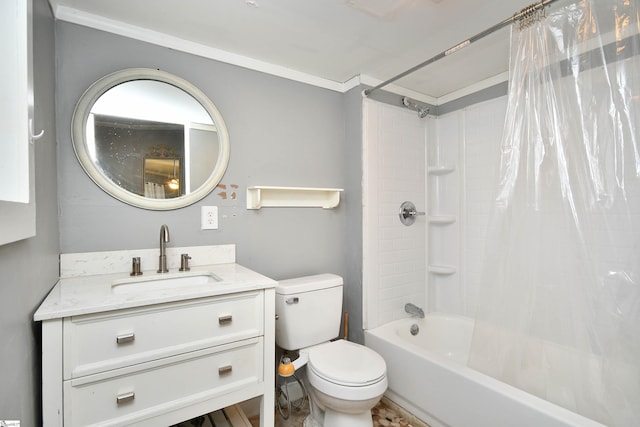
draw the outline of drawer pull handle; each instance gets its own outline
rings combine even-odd
[[[232,365],[226,365],[218,368],[218,372],[220,376],[225,375],[232,373]]]
[[[118,405],[133,401],[135,398],[135,393],[133,392],[127,392],[129,393],[124,393],[117,396],[116,401]]]
[[[224,316],[219,316],[219,324],[221,325],[230,324],[232,321],[232,315],[222,315]]]
[[[125,334],[117,336],[116,340],[117,344],[121,344],[133,342],[135,338],[135,334],[133,332],[131,333]]]

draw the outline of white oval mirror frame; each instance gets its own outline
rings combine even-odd
[[[193,204],[206,196],[217,186],[225,172],[228,164],[230,147],[228,133],[223,119],[213,102],[201,91],[191,83],[170,73],[154,69],[140,68],[134,68],[115,72],[100,79],[91,85],[81,97],[76,106],[72,119],[72,140],[75,153],[84,170],[95,183],[103,190],[115,198],[130,205],[151,210],[168,210],[181,208]],[[129,191],[121,187],[104,174],[100,168],[96,166],[89,153],[86,138],[86,129],[90,113],[97,100],[107,91],[123,83],[138,80],[148,80],[167,83],[183,91],[195,99],[204,108],[211,118],[217,130],[219,147],[218,158],[214,168],[205,183],[187,194],[178,197],[166,199],[160,199],[145,197]]]

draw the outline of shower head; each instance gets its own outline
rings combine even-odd
[[[402,100],[403,105],[408,108],[417,112],[419,117],[422,118],[426,117],[429,113],[429,108],[418,105],[417,102],[413,101],[406,97],[403,97]]]

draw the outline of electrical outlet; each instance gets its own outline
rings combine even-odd
[[[218,229],[218,206],[201,206],[201,230],[212,229]]]

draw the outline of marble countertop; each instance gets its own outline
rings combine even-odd
[[[174,270],[169,273],[158,273],[154,270],[143,270],[143,276],[131,277],[128,272],[61,277],[34,315],[34,321],[40,321],[128,308],[220,295],[231,293],[265,289],[275,287],[276,281],[233,262],[193,266],[189,272],[181,272]],[[127,290],[122,282],[139,279],[143,281],[193,276],[203,273],[215,275],[219,280],[212,283],[181,285],[166,287],[160,286],[156,289],[148,285],[144,290]]]

